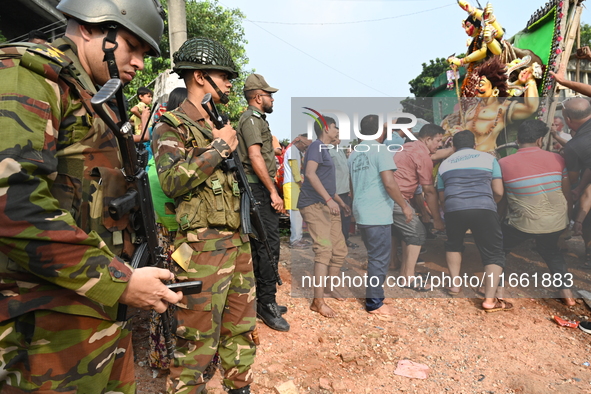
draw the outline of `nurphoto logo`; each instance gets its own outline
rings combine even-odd
[[[310,118],[307,124],[307,138],[315,140],[315,134],[313,128],[315,122],[323,129],[328,127],[322,114],[327,114],[335,115],[338,121],[339,131],[339,139],[342,141],[347,140],[351,140],[351,129],[354,131],[354,138],[358,138],[366,140],[374,140],[380,137],[382,133],[381,127],[374,136],[360,134],[359,129],[359,122],[360,118],[357,112],[352,114],[353,122],[353,127],[351,128],[351,117],[342,111],[333,109],[325,109],[318,111],[308,107],[302,107],[313,113],[302,112]],[[412,141],[418,140],[409,129],[417,125],[417,119],[414,114],[399,112],[390,112],[386,114],[387,128],[387,135],[386,139],[390,140],[392,137],[393,130],[402,130],[405,135]],[[410,119],[410,123],[398,124],[393,122],[399,118],[405,118]],[[379,112],[379,124],[384,124],[384,114]]]

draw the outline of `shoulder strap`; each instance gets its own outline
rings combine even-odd
[[[172,110],[164,113],[162,117],[167,119],[166,123],[172,126],[177,127],[181,125],[185,125],[193,134],[195,128],[198,131],[212,141],[213,135],[209,129],[200,127],[185,114],[182,112],[176,110]]]
[[[174,127],[178,127],[184,123],[180,118],[175,115],[174,111],[167,111],[162,114],[161,117],[160,121],[161,121],[170,125]]]
[[[60,49],[50,46],[42,44],[30,45],[30,46],[25,43],[19,45],[27,47],[21,58],[21,65],[30,70],[52,81],[57,82],[62,72],[68,70],[73,63],[73,61],[64,54]]]

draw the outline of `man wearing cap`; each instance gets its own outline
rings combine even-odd
[[[251,74],[246,79],[244,89],[245,97],[249,105],[247,110],[241,116],[238,127],[238,152],[248,178],[254,196],[260,204],[260,211],[271,249],[275,261],[279,261],[280,246],[279,231],[279,213],[284,213],[284,203],[275,186],[274,179],[276,172],[276,167],[271,132],[265,114],[273,111],[273,94],[279,90],[269,86],[261,74]],[[288,331],[290,327],[288,323],[281,315],[286,312],[287,308],[276,304],[276,287],[277,279],[272,263],[272,257],[268,255],[265,245],[252,238],[252,256],[257,284],[257,314],[270,328],[280,331]]]
[[[129,214],[116,221],[108,215],[104,203],[124,194],[128,185],[121,171],[123,167],[117,139],[89,106],[90,98],[111,78],[119,78],[128,83],[142,67],[145,54],[160,56],[158,46],[163,29],[163,9],[155,0],[95,0],[91,6],[84,0],[62,0],[56,8],[67,17],[66,35],[50,44],[14,43],[0,48],[0,131],[0,273],[0,393],[44,392],[93,393],[100,392],[135,393],[134,359],[128,322],[116,320],[119,303],[164,312],[168,302],[177,303],[181,297],[167,289],[162,281],[174,278],[169,271],[153,267],[133,269],[127,262],[134,251]],[[116,114],[105,107],[113,121],[118,121]]]
[[[250,367],[254,361],[255,347],[252,337],[256,322],[255,305],[255,282],[251,260],[249,238],[240,231],[240,192],[234,176],[223,164],[237,146],[236,132],[229,123],[218,129],[214,128],[208,114],[201,106],[204,96],[209,93],[215,103],[226,103],[232,85],[230,80],[238,76],[235,65],[228,51],[216,41],[204,38],[193,38],[185,42],[173,56],[175,72],[184,79],[188,94],[187,99],[176,109],[163,114],[153,133],[152,146],[160,183],[165,194],[175,200],[177,222],[179,226],[175,243],[176,250],[172,257],[175,262],[173,269],[181,281],[203,281],[202,293],[183,296],[175,312],[177,341],[174,361],[167,383],[167,393],[206,393],[205,385],[215,372],[214,356],[219,353],[219,361],[224,372],[224,384],[230,394],[248,394],[253,377]]]

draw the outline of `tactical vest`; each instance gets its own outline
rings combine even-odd
[[[218,166],[208,178],[190,193],[176,199],[176,218],[181,230],[186,231],[196,230],[202,228],[214,228],[233,231],[238,230],[240,223],[240,191],[234,174],[225,172]],[[212,136],[209,130],[200,127],[184,114],[175,110],[163,114],[161,121],[175,128],[184,127],[189,131],[185,146],[187,153],[197,148],[206,151],[205,147],[211,143]]]
[[[59,203],[61,209],[68,211],[73,217],[78,227],[87,233],[96,232],[114,254],[127,258],[131,256],[134,248],[131,242],[129,214],[116,221],[112,219],[108,212],[108,204],[111,200],[124,194],[128,186],[121,171],[122,163],[118,145],[115,135],[94,112],[90,103],[93,93],[85,89],[76,76],[80,75],[72,67],[73,61],[57,48],[43,45],[31,46],[19,43],[11,57],[16,58],[21,57],[19,65],[63,86],[62,80],[67,86],[65,91],[60,91],[61,106],[69,102],[63,96],[70,95],[71,103],[67,109],[62,107],[57,152],[57,176],[50,189],[52,194]],[[119,117],[106,105],[107,112],[114,120]],[[64,138],[65,130],[70,138]]]

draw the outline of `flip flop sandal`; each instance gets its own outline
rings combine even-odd
[[[513,309],[513,304],[512,304],[502,299],[498,299],[497,297],[495,304],[493,308],[483,308],[485,312],[490,313],[502,311],[508,311]]]

